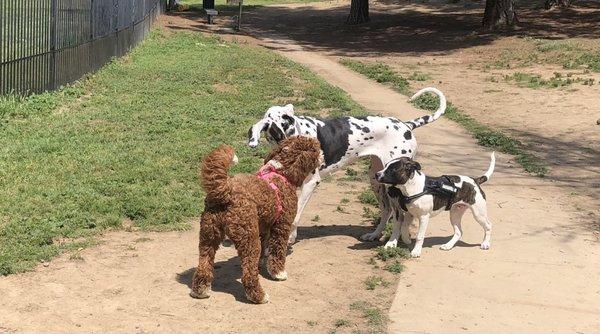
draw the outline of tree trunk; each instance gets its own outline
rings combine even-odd
[[[350,14],[348,15],[346,23],[351,25],[364,23],[369,22],[369,7],[368,0],[352,0],[351,5]]]
[[[557,6],[561,8],[566,8],[570,6],[571,0],[546,0],[545,3],[545,9],[549,10],[550,9],[555,6]]]
[[[502,26],[511,27],[518,23],[518,21],[515,9],[515,0],[486,0],[486,4],[484,16],[483,21],[483,28],[486,30],[494,30]]]

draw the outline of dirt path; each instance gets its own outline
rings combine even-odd
[[[191,269],[195,266],[197,231],[148,234],[121,232],[107,235],[104,244],[81,252],[82,261],[65,256],[34,272],[0,279],[0,289],[4,294],[0,300],[0,332],[162,333],[175,332],[245,333],[290,331],[323,333],[333,328],[337,319],[350,319],[354,323],[360,322],[359,315],[348,308],[351,303],[362,300],[381,305],[392,299],[389,328],[390,333],[526,332],[530,333],[567,332],[598,333],[600,328],[600,246],[595,235],[583,226],[579,214],[573,210],[565,191],[553,183],[525,175],[509,156],[498,155],[496,172],[490,182],[484,186],[489,199],[490,216],[494,223],[491,251],[480,251],[477,246],[482,237],[480,227],[469,217],[465,217],[463,242],[449,253],[437,249],[452,233],[445,214],[432,220],[421,259],[408,261],[397,290],[383,287],[367,292],[362,282],[375,270],[367,262],[372,255],[371,244],[359,242],[356,238],[366,230],[354,192],[364,186],[323,183],[305,212],[300,238],[288,260],[290,279],[284,283],[261,279],[271,297],[272,303],[259,306],[245,304],[239,278],[239,263],[230,247],[218,252],[215,291],[210,300],[198,301],[187,297]],[[349,92],[354,99],[372,112],[408,119],[422,114],[407,104],[405,97],[339,66],[335,57],[301,47],[279,36],[263,35],[264,45],[310,68],[332,83]],[[487,167],[489,154],[458,126],[443,118],[415,132],[420,146],[420,159],[427,173],[480,173]],[[353,200],[343,213],[335,211],[343,196]],[[338,328],[339,332],[350,332],[360,325]],[[316,215],[320,217],[318,222],[309,221]]]

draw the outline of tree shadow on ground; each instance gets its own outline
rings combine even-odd
[[[445,54],[465,48],[492,43],[495,39],[509,35],[524,37],[559,39],[576,37],[587,38],[597,38],[600,34],[600,26],[597,22],[600,15],[600,1],[577,2],[571,9],[546,11],[537,3],[520,4],[519,12],[520,24],[519,29],[492,33],[481,31],[484,1],[457,4],[437,3],[408,3],[404,1],[400,4],[386,5],[374,4],[371,9],[371,23],[353,26],[345,24],[345,19],[349,9],[348,5],[321,8],[308,5],[304,6],[257,6],[248,9],[244,16],[243,28],[245,32],[263,37],[275,36],[288,38],[310,50],[328,52],[334,55],[345,56],[373,56],[389,54],[407,54],[434,53]],[[199,23],[185,28],[202,31],[208,26],[201,23],[202,17],[200,12],[193,11],[180,14]]]

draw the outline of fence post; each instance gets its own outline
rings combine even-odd
[[[57,0],[51,0],[51,4],[50,31],[50,54],[51,58],[50,62],[50,84],[51,90],[56,90],[57,86],[56,67],[56,62],[57,40]]]

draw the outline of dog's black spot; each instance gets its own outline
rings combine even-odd
[[[389,129],[389,126],[386,125],[386,129]]]
[[[363,127],[361,130],[363,131],[361,132],[368,133],[370,132],[370,129],[367,127]]]
[[[393,118],[389,117],[391,118],[387,118],[393,123],[399,123],[401,122],[397,119]]]
[[[369,138],[365,137],[364,139],[365,141],[369,140]]]
[[[364,121],[368,121],[368,116],[357,116],[359,117],[355,117],[353,118],[358,119]]]
[[[402,154],[406,154],[408,152],[404,149],[402,149],[401,152]]]
[[[285,139],[285,134],[280,130],[278,126],[273,125],[271,126],[270,126],[268,130],[268,134],[271,139],[276,142],[280,142],[281,140]]]
[[[305,134],[308,135],[311,133],[309,131],[305,131]]]
[[[394,149],[397,149],[397,146],[394,146]]]
[[[395,125],[393,126],[395,130],[399,130],[399,127]]]
[[[406,140],[410,140],[412,138],[412,134],[411,131],[408,130],[404,132],[404,137]]]
[[[370,139],[374,139],[374,137],[372,136],[370,137],[368,138]]]
[[[342,117],[340,118],[332,119],[324,121],[324,125],[319,125],[317,128],[317,137],[321,145],[324,157],[325,165],[328,166],[339,162],[348,150],[349,144],[349,137],[352,133],[348,117]]]
[[[412,149],[409,149],[409,153],[412,153]]]

